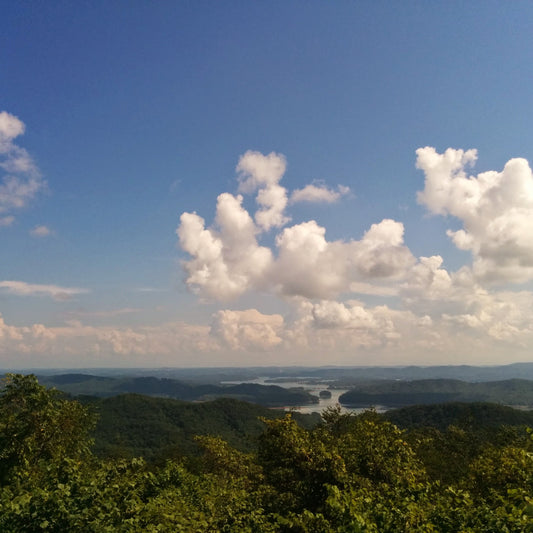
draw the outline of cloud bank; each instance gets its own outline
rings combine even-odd
[[[256,366],[266,365],[393,364],[469,363],[473,364],[502,363],[512,354],[512,360],[530,360],[530,348],[533,341],[533,314],[530,291],[488,293],[482,291],[467,301],[458,303],[448,311],[396,309],[388,305],[370,305],[358,300],[345,301],[297,299],[292,302],[293,309],[289,316],[262,313],[254,308],[242,310],[222,309],[214,313],[210,324],[189,324],[182,322],[170,322],[153,326],[141,326],[87,325],[78,320],[67,320],[63,325],[53,326],[38,323],[28,326],[17,326],[7,323],[0,317],[0,353],[4,366],[50,366],[50,360],[57,366],[144,366],[151,365],[223,366],[229,363]],[[126,311],[100,313],[100,318],[112,320]],[[42,364],[34,355],[39,354]]]
[[[443,255],[414,256],[402,222],[391,218],[371,221],[365,231],[351,239],[333,240],[315,219],[294,221],[289,208],[299,202],[330,204],[348,198],[348,188],[314,182],[289,192],[282,182],[288,164],[282,154],[247,151],[237,162],[235,191],[218,195],[211,223],[195,212],[182,213],[176,233],[185,258],[182,263],[186,284],[198,298],[219,306],[205,324],[170,321],[160,325],[131,327],[112,325],[112,321],[130,313],[143,313],[138,307],[83,313],[65,312],[63,316],[106,321],[107,325],[90,326],[74,319],[52,327],[42,324],[19,326],[0,320],[0,355],[18,362],[37,353],[57,361],[77,356],[79,364],[144,364],[185,365],[354,364],[463,363],[482,364],[531,359],[533,340],[533,294],[524,284],[533,280],[533,244],[529,223],[533,218],[533,176],[526,160],[512,159],[500,170],[468,175],[477,158],[477,151],[449,149],[442,153],[428,146],[417,151],[416,165],[425,179],[416,199],[432,215],[454,219],[455,226],[446,233],[458,249],[470,252],[471,260],[455,271],[446,270]],[[60,302],[82,294],[84,289],[1,280],[0,291],[21,296],[50,297]],[[13,120],[4,129],[11,138],[24,127]],[[280,306],[275,312],[265,312],[266,301]]]
[[[182,213],[177,231],[181,248],[193,258],[183,263],[189,288],[201,297],[223,301],[231,300],[249,291],[268,291],[284,296],[300,296],[308,298],[333,298],[352,291],[354,284],[370,280],[388,281],[402,278],[415,260],[403,242],[404,227],[402,223],[387,219],[372,225],[360,240],[344,241],[326,241],[326,229],[313,220],[282,228],[292,220],[286,213],[289,192],[279,184],[287,167],[284,156],[273,153],[266,156],[256,152],[249,151],[241,157],[237,166],[239,193],[256,194],[257,211],[253,217],[243,207],[243,196],[224,193],[218,197],[214,224],[206,229],[205,220],[195,213]],[[336,193],[324,186],[309,185],[292,193],[293,201],[336,201],[350,189],[340,186]],[[257,241],[261,234],[275,228],[280,229],[275,238],[275,250],[264,246]]]
[[[290,193],[281,184],[287,163],[282,155],[248,152],[241,157],[237,166],[238,196],[226,193],[219,196],[213,225],[206,227],[205,220],[194,213],[184,213],[177,231],[181,248],[191,257],[183,262],[188,287],[203,299],[227,302],[248,293],[267,293],[279,296],[291,309],[287,316],[276,315],[276,319],[259,319],[258,310],[239,311],[225,310],[215,314],[211,334],[233,349],[269,346],[284,350],[334,350],[338,352],[369,350],[413,355],[423,350],[465,354],[467,346],[473,355],[490,346],[488,354],[498,352],[500,343],[511,343],[516,354],[532,343],[533,295],[528,291],[511,291],[506,285],[533,280],[533,232],[529,229],[533,215],[533,175],[525,159],[511,159],[500,172],[492,171],[469,176],[466,171],[476,163],[477,151],[448,149],[440,155],[432,146],[417,150],[416,167],[424,173],[424,186],[416,198],[433,215],[455,217],[463,227],[446,233],[457,247],[471,252],[472,262],[453,272],[446,270],[441,255],[415,257],[405,243],[403,222],[390,219],[375,221],[359,239],[328,241],[325,229],[313,219],[293,224],[287,208],[298,202],[338,202],[350,191],[347,187],[332,188],[323,183],[311,183]],[[252,215],[243,206],[243,194],[254,195],[257,209]],[[370,306],[363,301],[369,294],[385,298],[386,305]],[[263,234],[276,229],[271,245],[265,246]]]

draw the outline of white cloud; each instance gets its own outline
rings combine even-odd
[[[107,326],[88,326],[73,320],[64,325],[51,327],[40,324],[18,327],[6,324],[0,314],[0,353],[4,365],[11,365],[15,367],[32,366],[94,366],[116,364],[124,357],[129,363],[138,360],[147,365],[147,358],[155,362],[159,361],[168,364],[186,361],[190,365],[198,363],[198,353],[216,354],[221,348],[209,334],[209,327],[176,322],[163,324],[156,326],[140,326],[134,330],[128,327],[119,328]],[[40,354],[41,360],[35,360],[34,354]]]
[[[440,312],[438,306],[426,313],[406,309],[394,309],[386,305],[370,306],[360,301],[309,300],[299,297],[292,299],[293,311],[286,318],[279,314],[264,314],[256,309],[238,310],[225,309],[214,313],[211,326],[171,322],[155,326],[120,327],[112,326],[88,326],[72,319],[61,326],[38,324],[26,326],[11,326],[0,319],[0,353],[5,366],[9,360],[15,366],[23,366],[26,354],[34,367],[39,365],[31,355],[41,353],[43,366],[72,366],[72,361],[81,366],[117,365],[119,359],[128,364],[174,364],[194,366],[227,364],[229,359],[239,363],[264,365],[313,364],[419,364],[476,362],[480,364],[530,359],[530,347],[533,340],[533,293],[523,292],[477,293],[452,314]],[[130,312],[123,308],[115,314]]]
[[[44,182],[39,178],[33,178],[10,176],[5,176],[0,186],[0,213],[2,213],[25,207],[29,201],[33,200],[38,193],[44,189]]]
[[[234,350],[248,350],[252,349],[261,350],[273,348],[283,342],[279,335],[282,331],[284,324],[284,318],[280,315],[265,315],[254,309],[249,309],[243,311],[221,310],[214,314],[211,329],[211,333],[216,337],[221,339],[224,345]]]
[[[372,224],[370,228],[365,234],[362,240],[357,242],[356,262],[358,270],[367,278],[402,278],[408,267],[414,263],[414,258],[403,242],[404,227],[402,223],[389,219],[385,219],[377,224]]]
[[[261,314],[259,310],[237,311],[226,309],[214,314],[209,335],[222,350],[277,353],[279,362],[296,353],[303,363],[317,362],[346,364],[414,362],[428,364],[439,361],[493,363],[511,353],[513,360],[530,356],[527,348],[533,343],[533,293],[492,291],[486,281],[521,281],[531,279],[530,270],[533,266],[533,233],[527,231],[529,221],[533,219],[533,190],[531,170],[524,160],[511,160],[501,172],[486,172],[470,178],[464,169],[476,161],[476,151],[449,150],[440,155],[432,147],[418,150],[417,166],[426,173],[425,186],[417,198],[434,214],[455,216],[464,227],[448,234],[459,248],[473,252],[473,263],[448,272],[441,255],[415,258],[404,242],[404,225],[391,218],[372,224],[359,239],[328,241],[325,229],[313,219],[288,226],[287,197],[294,201],[333,201],[347,191],[313,183],[290,194],[279,184],[287,165],[283,156],[247,152],[239,161],[240,193],[258,193],[258,208],[254,218],[243,206],[243,198],[226,193],[219,196],[214,224],[206,229],[204,220],[194,213],[183,213],[178,231],[181,247],[192,257],[184,262],[188,285],[201,296],[221,300],[238,297],[247,292],[267,292],[280,296],[293,310],[286,316]],[[356,295],[385,297],[387,305],[369,306],[366,302],[345,299]],[[278,228],[271,247],[262,246],[258,241],[266,229]],[[275,192],[270,200],[261,201],[262,191]]]
[[[447,270],[440,268],[443,262],[442,256],[432,256],[430,257],[420,257],[418,262],[410,269],[405,282],[401,287],[402,295],[407,298],[414,299],[441,300],[446,300],[455,297],[456,293],[456,289],[452,277]]]
[[[188,286],[202,298],[226,302],[252,292],[276,294],[289,309],[286,314],[264,314],[258,309],[234,310],[225,308],[214,313],[210,324],[202,325],[175,322],[139,327],[89,326],[75,319],[55,327],[39,324],[13,327],[0,318],[0,354],[5,358],[40,353],[50,361],[64,353],[65,362],[75,361],[112,363],[118,355],[128,362],[149,360],[192,365],[226,363],[233,352],[259,364],[380,364],[452,362],[492,362],[529,357],[533,338],[533,293],[494,290],[486,281],[525,281],[533,278],[533,238],[527,230],[533,215],[533,179],[527,161],[512,159],[501,172],[486,172],[470,178],[464,169],[476,161],[476,151],[449,150],[440,155],[432,147],[418,150],[417,166],[425,172],[425,186],[417,198],[433,214],[456,216],[463,228],[447,232],[457,247],[472,252],[473,263],[454,272],[448,271],[440,254],[416,259],[404,242],[404,225],[390,218],[371,224],[362,236],[345,240],[327,240],[327,231],[313,219],[291,225],[288,205],[300,201],[333,203],[349,189],[332,189],[323,184],[310,184],[290,194],[280,183],[286,169],[284,156],[247,151],[237,164],[240,194],[224,193],[218,196],[214,220],[209,226],[197,213],[183,213],[176,231],[182,250],[190,256],[183,263]],[[0,151],[3,169],[18,176],[6,176],[0,187],[0,213],[26,205],[44,186],[29,156],[12,142],[25,131],[23,122],[4,112],[0,117]],[[65,300],[86,293],[86,289],[0,280],[0,291],[22,296],[39,296]],[[134,307],[103,311],[71,311],[70,318],[113,318],[138,312]],[[256,194],[257,211],[251,214],[244,208],[244,194]],[[365,295],[380,296],[387,305],[371,305],[363,300]],[[36,226],[31,232],[39,237],[51,234],[47,226]],[[13,214],[0,217],[0,227],[14,223]],[[156,291],[148,286],[138,291]],[[274,228],[274,236],[264,233]]]
[[[414,317],[411,313],[391,310],[385,306],[367,308],[359,302],[340,303],[323,301],[313,304],[301,300],[296,321],[286,323],[281,315],[265,315],[254,309],[240,311],[222,310],[214,314],[211,326],[198,325],[174,322],[153,326],[139,326],[135,328],[106,326],[89,326],[73,319],[60,326],[37,324],[22,327],[9,325],[0,317],[0,354],[4,364],[9,361],[16,366],[24,366],[26,354],[34,366],[72,366],[73,362],[81,366],[98,366],[104,364],[115,364],[124,357],[130,363],[140,361],[146,365],[150,360],[183,365],[219,364],[231,354],[238,353],[242,364],[242,353],[246,354],[247,362],[253,361],[258,364],[286,364],[297,359],[302,363],[348,363],[357,353],[359,358],[372,357],[373,350],[385,347],[401,348],[405,343],[416,346],[427,334],[430,322]],[[37,363],[31,355],[39,353],[42,361]]]
[[[483,336],[492,341],[504,341],[512,343],[523,348],[530,346],[533,339],[533,294],[529,291],[512,292],[508,291],[502,291],[491,294],[487,293],[481,293],[467,303],[464,312],[451,315],[446,313],[442,315],[443,320],[462,330],[479,336]]]
[[[338,329],[349,329],[367,331],[377,329],[378,325],[373,314],[364,308],[362,304],[356,302],[350,305],[335,301],[322,301],[313,305],[311,313],[312,313],[313,322],[317,328]]]
[[[31,157],[26,150],[20,147],[12,141],[25,132],[25,126],[21,120],[3,110],[0,114],[0,167],[6,172],[0,183],[0,214],[24,207],[36,197],[38,193],[45,189],[46,185]]]
[[[0,227],[7,227],[13,224],[14,220],[15,220],[14,216],[7,216],[3,217],[0,217]]]
[[[187,283],[197,292],[207,297],[222,300],[228,300],[236,297],[253,287],[261,285],[262,280],[272,261],[271,252],[268,248],[259,246],[255,236],[256,228],[249,214],[242,206],[242,197],[224,193],[218,196],[216,220],[216,228],[205,229],[205,221],[194,213],[183,213],[180,219],[180,225],[177,231],[182,249],[194,258],[183,265],[188,274]]]
[[[237,297],[248,291],[261,291],[276,292],[284,296],[303,296],[309,298],[330,298],[355,291],[362,286],[366,293],[382,294],[391,292],[390,287],[380,287],[404,276],[415,260],[403,242],[404,224],[389,219],[373,224],[360,241],[326,241],[325,229],[312,220],[284,228],[275,238],[276,251],[259,245],[257,239],[263,230],[284,225],[290,220],[283,214],[287,203],[286,190],[278,185],[287,165],[283,156],[273,153],[267,156],[249,151],[240,158],[238,166],[241,192],[253,192],[259,189],[258,198],[259,208],[255,215],[255,222],[242,205],[243,197],[224,193],[218,197],[214,227],[205,229],[205,220],[194,213],[184,213],[177,231],[181,247],[193,258],[183,263],[187,273],[187,285],[201,296],[222,300],[226,300]],[[312,186],[308,190],[320,195],[322,199],[331,198],[331,190]],[[348,189],[340,189],[336,194],[346,193]],[[376,286],[372,292],[369,281]],[[263,193],[271,199],[264,201]]]
[[[421,349],[425,348],[432,342],[432,319],[426,315],[418,316],[408,310],[395,310],[385,305],[372,307],[356,300],[345,302],[326,300],[313,302],[301,299],[298,306],[297,317],[285,330],[286,349],[298,350],[315,358],[318,353],[323,353],[323,364],[331,358],[337,363],[341,361],[345,364],[377,364],[382,363],[393,364],[409,351],[412,358],[419,357]]]
[[[41,225],[37,225],[31,230],[30,231],[30,235],[34,236],[35,237],[45,237],[49,236],[53,233],[52,232],[47,226]]]
[[[342,196],[348,195],[350,191],[349,187],[339,185],[337,189],[338,190],[330,189],[325,184],[320,183],[316,184],[308,184],[302,189],[298,189],[293,191],[290,199],[291,203],[305,202],[316,203],[334,203],[340,200]]]
[[[15,138],[21,135],[25,132],[25,126],[23,122],[13,115],[10,114],[3,110],[0,114],[0,150],[5,150],[5,146],[9,144]]]
[[[256,201],[260,207],[255,216],[255,221],[260,228],[265,231],[275,227],[280,227],[289,222],[290,218],[284,215],[284,211],[288,202],[286,189],[278,184],[286,170],[286,161],[284,156],[272,152],[266,156],[256,151],[247,151],[239,160],[236,170],[239,174],[239,192],[250,193],[258,191]]]
[[[390,220],[385,220],[371,226],[360,241],[338,241],[328,242],[325,237],[325,228],[319,226],[314,220],[287,228],[278,236],[276,242],[279,253],[275,266],[272,270],[271,282],[282,294],[303,296],[309,298],[332,298],[345,293],[349,293],[358,287],[357,283],[370,280],[379,283],[404,276],[414,260],[410,252],[403,244],[403,224]]]
[[[362,282],[356,281],[349,284],[349,288],[347,292],[360,295],[370,295],[381,296],[386,297],[397,296],[399,291],[397,286],[393,283],[389,284],[378,284],[367,282]]]
[[[288,226],[287,198],[292,196],[279,183],[287,165],[282,155],[247,152],[239,162],[240,193],[257,193],[258,210],[253,217],[243,206],[243,196],[224,193],[218,197],[215,217],[211,227],[197,213],[183,213],[177,231],[182,249],[191,257],[183,263],[189,286],[204,298],[228,300],[250,292],[264,291],[280,295],[292,309],[287,315],[262,313],[256,309],[237,310],[225,309],[214,313],[210,326],[179,323],[135,327],[88,326],[73,320],[58,328],[37,324],[18,328],[0,322],[0,354],[42,353],[51,358],[58,353],[76,355],[91,361],[113,361],[115,356],[126,357],[129,363],[146,357],[172,364],[220,364],[233,354],[242,365],[242,355],[259,364],[377,364],[502,361],[511,352],[513,360],[530,357],[529,348],[533,342],[533,295],[529,292],[490,291],[482,283],[491,277],[482,273],[479,262],[498,257],[499,263],[490,263],[490,273],[504,279],[517,279],[516,272],[509,278],[501,275],[503,249],[518,262],[523,275],[528,244],[522,232],[525,222],[515,215],[516,208],[527,209],[528,167],[507,165],[502,173],[487,173],[468,179],[463,168],[475,160],[475,152],[447,151],[443,156],[428,148],[420,150],[418,164],[426,173],[426,186],[418,198],[434,213],[455,216],[464,223],[461,231],[450,233],[457,246],[473,251],[474,264],[449,273],[440,255],[415,259],[404,242],[404,224],[387,218],[370,226],[360,239],[327,241],[326,229],[313,220]],[[19,294],[38,294],[61,298],[75,294],[56,286],[0,282],[0,288]],[[335,301],[355,294],[388,297],[387,305],[371,305],[359,300]],[[506,249],[494,236],[489,217],[499,221],[500,232],[509,236]],[[258,242],[265,229],[278,228],[270,248]],[[111,317],[136,311],[132,308],[79,316]],[[507,190],[500,182],[502,177],[517,183],[510,188],[520,197],[506,196]],[[498,252],[491,255],[490,245]]]
[[[110,310],[92,311],[79,310],[75,311],[70,311],[67,315],[71,317],[94,318],[111,318],[138,313],[142,310],[139,308],[133,308],[125,307],[127,308],[114,309]]]
[[[183,213],[178,231],[181,247],[194,258],[183,263],[188,275],[187,284],[201,295],[221,300],[231,299],[251,290],[274,291],[287,296],[297,295],[309,298],[329,298],[356,290],[360,283],[371,280],[377,284],[404,277],[415,260],[403,242],[403,224],[388,219],[371,226],[360,241],[338,241],[328,242],[325,237],[325,229],[312,221],[286,228],[275,238],[278,255],[275,259],[270,249],[259,246],[253,233],[252,220],[240,204],[240,198],[229,195],[220,195],[216,219],[221,230],[205,229],[204,220],[195,214]],[[374,294],[391,293],[391,289],[376,287]],[[367,284],[364,292],[371,292]],[[225,217],[219,216],[223,210]]]
[[[236,169],[239,174],[239,191],[247,193],[252,193],[261,188],[278,184],[286,170],[286,160],[283,155],[272,152],[266,156],[257,151],[248,150],[245,154],[240,157]]]
[[[89,292],[87,289],[63,287],[52,285],[31,284],[20,281],[5,281],[0,281],[0,290],[2,289],[12,294],[23,296],[49,296],[56,300],[67,300],[77,295]]]
[[[418,200],[433,213],[443,215],[450,214],[462,222],[463,228],[456,231],[449,230],[447,234],[459,249],[470,250],[473,256],[473,273],[479,280],[499,283],[512,282],[524,282],[533,279],[533,233],[530,228],[533,217],[533,175],[527,161],[523,159],[510,159],[501,172],[491,171],[481,173],[476,176],[468,176],[464,168],[475,163],[477,156],[475,149],[467,151],[450,149],[439,155],[433,147],[417,149],[417,167],[425,172],[425,187],[418,195]]]

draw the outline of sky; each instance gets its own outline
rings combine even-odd
[[[533,90],[533,6],[530,2],[322,1],[96,1],[3,2],[0,20],[0,368],[35,368],[372,365],[501,364],[533,360]]]

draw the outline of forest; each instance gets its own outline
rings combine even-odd
[[[358,406],[377,405],[385,405],[391,407],[397,407],[409,405],[451,402],[474,402],[478,401],[501,403],[508,405],[533,407],[533,381],[524,379],[514,379],[473,383],[455,379],[388,380],[384,380],[358,382],[348,391],[340,396],[339,400],[341,404]]]
[[[219,384],[204,380],[194,382],[163,377],[145,376],[128,377],[124,376],[116,377],[81,374],[61,374],[39,377],[41,384],[58,388],[64,392],[79,396],[84,395],[106,397],[127,393],[135,393],[145,395],[172,398],[189,401],[204,401],[216,398],[233,398],[271,407],[294,406],[306,404],[318,403],[317,397],[300,388],[287,389],[276,385],[265,385],[250,383]]]
[[[128,394],[111,398],[74,398],[40,384],[34,375],[7,374],[0,395],[0,531],[5,532],[317,532],[533,532],[533,441],[531,413],[485,403],[454,403],[409,407],[380,415],[372,410],[356,416],[331,408],[318,417],[281,413],[229,398],[194,405],[175,400]]]

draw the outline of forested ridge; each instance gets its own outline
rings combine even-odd
[[[150,376],[126,377],[128,376],[114,377],[71,373],[39,377],[41,384],[59,389],[72,395],[90,395],[100,397],[109,397],[127,393],[134,393],[143,395],[178,399],[188,401],[204,401],[219,398],[232,398],[272,407],[293,406],[317,403],[319,398],[300,388],[293,388],[289,389],[274,385],[265,385],[254,383],[224,384],[202,383],[192,383],[180,380]]]
[[[509,405],[533,407],[533,380],[514,379],[484,382],[468,382],[456,379],[421,379],[404,381],[396,380],[379,380],[362,382],[355,385],[348,391],[340,396],[339,400],[342,404],[355,406],[382,405],[393,407],[422,404],[449,402],[493,402]]]
[[[93,436],[95,441],[94,452],[103,457],[117,457],[128,458],[141,456],[150,461],[162,462],[166,459],[194,455],[200,453],[200,447],[195,437],[203,435],[218,435],[233,447],[241,451],[250,451],[255,448],[257,439],[264,429],[265,425],[261,419],[271,419],[284,417],[283,411],[229,398],[222,398],[207,402],[186,402],[177,400],[144,396],[136,394],[126,394],[103,399],[90,399],[85,401],[90,410],[98,416]],[[305,415],[294,413],[295,420],[303,427],[311,428],[321,421],[319,414]]]
[[[293,415],[260,419],[256,436],[243,446],[235,436],[235,447],[218,436],[219,427],[196,438],[197,450],[178,449],[169,460],[123,457],[117,448],[113,457],[93,446],[93,438],[99,439],[93,401],[81,404],[39,384],[34,376],[8,375],[0,397],[0,532],[59,532],[376,532],[533,532],[533,442],[526,418],[514,417],[498,406],[453,404],[449,410],[444,406],[423,406],[381,416],[372,411],[356,416],[333,409],[326,412],[318,424],[302,417],[299,424]],[[235,425],[226,436],[246,434],[255,406],[245,416],[246,404],[224,400],[212,405],[222,424]],[[190,422],[170,400],[149,398],[144,410],[165,415],[161,419],[185,426]],[[118,397],[112,416],[103,425],[118,427],[122,401],[140,411],[140,397]],[[209,403],[205,403],[203,423],[200,413],[189,411],[198,428],[209,423]],[[100,406],[100,417],[108,416]]]

